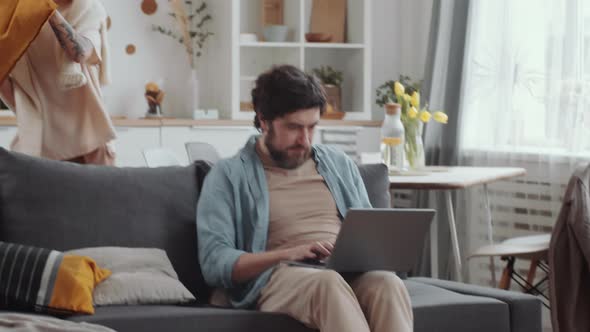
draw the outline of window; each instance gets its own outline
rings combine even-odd
[[[462,147],[468,149],[494,149],[552,151],[570,154],[590,154],[590,0],[501,0],[497,1],[473,1],[471,9],[465,63],[462,107],[463,111],[461,139]]]

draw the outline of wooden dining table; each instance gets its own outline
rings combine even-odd
[[[493,223],[491,215],[488,192],[488,184],[497,181],[506,180],[516,177],[526,175],[526,170],[522,168],[506,167],[475,167],[453,166],[427,166],[419,170],[389,175],[390,189],[433,190],[440,191],[444,196],[445,203],[448,216],[454,265],[454,279],[462,282],[462,262],[457,232],[452,196],[453,190],[460,190],[479,185],[483,185],[484,201],[484,211],[487,222],[487,234],[489,242],[493,242]],[[431,273],[433,278],[438,278],[438,223],[432,222],[430,231],[431,253]],[[492,278],[495,283],[495,275],[492,260]]]

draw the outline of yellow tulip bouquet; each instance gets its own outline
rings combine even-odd
[[[404,126],[405,132],[405,143],[404,148],[406,153],[406,157],[411,168],[415,169],[424,166],[424,154],[423,147],[421,143],[423,126],[432,119],[440,123],[446,124],[448,120],[448,116],[442,111],[431,111],[428,107],[428,102],[421,106],[420,95],[420,90],[421,82],[414,82],[407,76],[401,75],[398,81],[389,80],[377,88],[376,95],[376,104],[382,107],[390,103],[396,103],[400,105],[402,110],[401,115],[401,120]]]

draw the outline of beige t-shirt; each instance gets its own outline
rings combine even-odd
[[[329,241],[334,243],[341,226],[336,203],[322,176],[317,172],[315,160],[311,158],[297,169],[289,170],[276,167],[259,139],[257,146],[257,152],[262,160],[268,185],[270,206],[269,213],[269,224],[267,250],[282,249],[316,241]]]
[[[102,100],[99,78],[99,71],[101,48],[100,19],[96,19],[92,29],[77,32],[91,41],[95,49],[94,55],[89,63],[81,64],[81,68],[89,83],[79,88],[63,91],[58,86],[57,82],[63,59],[57,52],[63,52],[49,23],[45,24],[25,54],[19,61],[12,73],[15,95],[18,133],[12,145],[13,150],[33,155],[59,160],[71,159],[88,153],[100,147],[115,138],[115,132]],[[64,9],[60,9],[60,13],[68,20],[68,6]]]

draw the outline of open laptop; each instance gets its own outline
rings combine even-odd
[[[408,272],[414,267],[422,250],[435,210],[429,209],[350,209],[346,215],[339,233],[331,255],[327,260],[312,262],[308,261],[296,262],[292,261],[286,262],[288,265],[332,269],[338,272],[364,272],[378,270],[385,270],[399,272]]]

